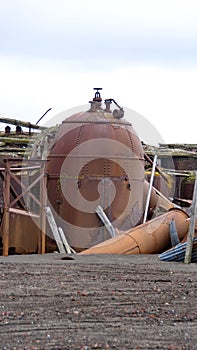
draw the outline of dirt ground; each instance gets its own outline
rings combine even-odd
[[[20,255],[4,257],[0,256],[0,349],[78,349],[82,350],[101,349],[162,349],[174,350],[187,349],[193,350],[197,349],[197,264],[186,265],[182,263],[161,262],[157,255],[145,255],[129,256],[113,255],[87,256],[73,255],[73,260],[61,260],[64,255],[55,253],[43,255]]]

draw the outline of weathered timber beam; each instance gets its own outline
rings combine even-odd
[[[31,138],[14,137],[0,136],[0,142],[8,143],[12,144],[10,143],[21,144],[27,144],[33,142],[31,141],[35,142],[35,139],[32,140]]]
[[[15,119],[9,118],[0,117],[0,122],[13,125],[19,125],[23,127],[26,127],[30,129],[38,129],[42,130],[46,129],[46,127],[41,126],[27,122]]]

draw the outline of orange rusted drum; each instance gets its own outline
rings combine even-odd
[[[160,253],[169,248],[170,246],[170,238],[169,225],[172,220],[174,220],[179,238],[181,241],[187,233],[189,227],[188,216],[185,212],[180,209],[171,209],[169,212],[155,218],[126,232],[120,232],[117,236],[106,241],[82,252],[81,254],[148,254]]]
[[[144,153],[141,143],[131,124],[126,120],[122,118],[123,111],[121,108],[112,112],[110,108],[111,99],[106,101],[106,106],[102,106],[100,94],[97,90],[91,106],[90,110],[76,114],[64,120],[60,126],[58,134],[48,156],[48,197],[56,220],[63,229],[70,245],[78,250],[88,248],[111,237],[94,211],[99,204],[103,209],[115,228],[126,230],[137,225],[141,222],[143,210]]]

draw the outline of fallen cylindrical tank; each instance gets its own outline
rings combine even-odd
[[[180,209],[171,209],[170,211],[147,222],[129,230],[125,232],[121,232],[116,229],[117,236],[113,238],[109,239],[104,242],[90,248],[80,253],[81,254],[127,254],[125,255],[134,254],[149,254],[160,253],[169,248],[170,246],[170,236],[169,225],[172,220],[174,220],[179,238],[181,241],[187,233],[189,227],[188,216],[185,212]]]

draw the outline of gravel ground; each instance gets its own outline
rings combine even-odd
[[[78,349],[82,350],[101,349],[166,349],[170,350],[197,349],[197,264],[190,264],[161,262],[157,255],[140,255],[134,256],[114,255],[82,256],[73,254],[73,260],[62,260],[63,255],[54,253],[43,255],[20,255],[4,257],[0,256],[0,349]]]

